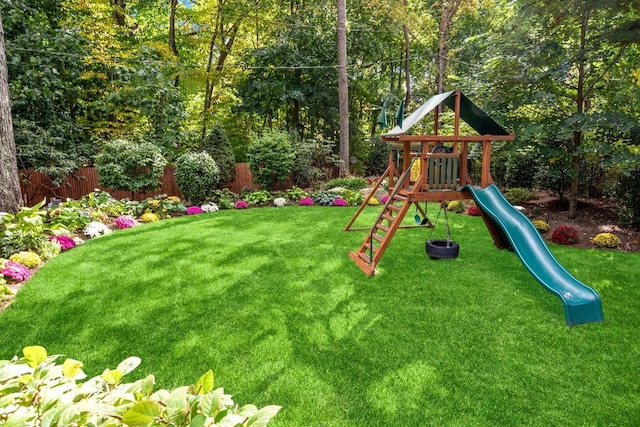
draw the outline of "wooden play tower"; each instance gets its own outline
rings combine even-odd
[[[473,198],[464,186],[488,187],[493,181],[490,173],[491,145],[493,141],[512,141],[516,137],[500,126],[457,89],[434,96],[386,134],[382,135],[382,140],[390,143],[390,155],[388,168],[345,228],[348,232],[383,180],[388,180],[388,199],[358,250],[350,252],[350,256],[367,276],[373,275],[384,253],[407,213],[413,204],[426,217],[419,203]],[[439,106],[447,107],[455,112],[452,135],[440,135]],[[432,134],[412,135],[407,133],[411,127],[431,112],[433,116]],[[495,243],[500,247],[505,240],[500,237],[491,220],[483,216]],[[478,134],[475,135],[460,135],[460,119]],[[481,153],[477,158],[470,156],[472,152]]]

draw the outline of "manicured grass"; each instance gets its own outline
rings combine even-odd
[[[460,245],[460,256],[453,260],[429,260],[423,248],[430,229],[399,230],[382,260],[377,277],[367,278],[348,257],[348,251],[357,249],[366,231],[341,232],[356,208],[289,207],[223,211],[150,224],[95,239],[48,262],[20,292],[14,304],[0,316],[0,358],[10,358],[27,345],[38,344],[82,361],[89,375],[96,375],[132,354],[144,360],[128,381],[153,373],[162,388],[190,384],[209,368],[215,370],[217,386],[223,386],[239,403],[276,404],[284,406],[271,426],[410,426],[423,425],[484,426],[493,425],[568,426],[633,425],[640,417],[640,385],[637,374],[640,363],[640,254],[552,246],[553,253],[571,273],[600,292],[606,322],[567,328],[561,301],[537,283],[512,252],[496,250],[480,217],[450,215],[453,237]],[[356,225],[370,226],[378,210],[368,207]],[[432,237],[444,237],[444,224],[440,222]]]

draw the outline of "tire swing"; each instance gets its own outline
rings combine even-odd
[[[457,258],[459,254],[459,244],[451,240],[451,236],[446,207],[443,203],[433,224],[429,238],[426,242],[425,248],[428,256],[432,259],[450,259]],[[432,239],[431,237],[438,221],[440,215],[444,210],[444,218],[447,237],[446,239]]]

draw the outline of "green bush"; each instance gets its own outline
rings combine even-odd
[[[294,151],[295,153],[295,160],[291,170],[291,174],[294,185],[301,187],[310,187],[329,179],[334,169],[339,163],[339,158],[332,152],[335,144],[331,141],[316,139],[301,140],[297,137],[292,137]]]
[[[313,192],[312,197],[315,205],[324,206],[332,206],[335,199],[339,197],[337,193],[329,191],[323,190]]]
[[[118,139],[105,144],[100,153],[96,156],[94,161],[100,184],[105,187],[119,190],[135,192],[153,190],[159,188],[161,184],[160,179],[163,174],[166,163],[160,148],[150,142],[139,142],[135,143],[122,139]]]
[[[540,161],[535,152],[529,148],[525,148],[510,152],[505,165],[505,183],[507,187],[523,187],[529,189],[534,188],[535,183],[536,173],[539,167]]]
[[[255,190],[248,193],[242,197],[248,204],[262,206],[267,204],[273,200],[273,197],[269,191],[264,189],[262,190]]]
[[[58,355],[48,356],[46,350],[38,345],[23,348],[23,357],[0,361],[0,369],[3,374],[0,378],[0,425],[13,426],[92,426],[96,427],[137,426],[169,426],[180,427],[203,426],[265,426],[280,410],[279,406],[267,406],[260,409],[253,405],[238,406],[222,388],[214,389],[213,373],[209,370],[195,384],[170,390],[158,390],[154,392],[155,378],[151,375],[132,383],[122,383],[123,377],[140,365],[140,359],[136,357],[127,358],[114,369],[107,369],[100,375],[81,382],[88,376],[82,371],[83,363],[69,358],[57,364]]]
[[[504,195],[507,200],[512,204],[518,204],[523,203],[536,198],[536,194],[532,191],[524,188],[512,188],[507,190]]]
[[[451,212],[460,213],[466,212],[465,211],[465,203],[461,200],[452,200],[454,201],[450,201],[447,205],[447,210]]]
[[[47,212],[43,208],[45,200],[31,207],[21,207],[17,213],[13,214],[4,214],[0,220],[0,257],[7,258],[13,254],[18,252],[31,250],[36,251],[48,239],[45,235]]]
[[[265,130],[262,136],[254,139],[249,146],[247,152],[247,156],[250,169],[257,183],[268,189],[275,183],[287,179],[292,169],[295,157],[292,146],[287,133],[271,130]]]
[[[617,201],[620,207],[618,215],[620,220],[623,225],[631,227],[640,230],[640,187],[638,184],[640,181],[640,169],[625,175],[624,175],[619,178],[618,184],[616,192]]]
[[[324,188],[329,189],[339,187],[351,190],[359,190],[368,186],[368,182],[364,178],[358,177],[345,177],[343,178],[337,178],[330,181],[324,184]]]
[[[367,161],[366,162],[366,176],[379,176],[384,173],[389,165],[390,143],[383,141],[377,136],[372,138],[370,145],[370,149]]]
[[[340,192],[340,197],[344,199],[350,206],[357,206],[362,204],[364,200],[364,196],[360,191],[356,190],[345,189]]]
[[[235,155],[232,147],[227,137],[222,128],[214,126],[208,136],[204,138],[201,144],[201,149],[210,154],[220,169],[219,178],[219,182],[222,184],[231,182],[235,179],[236,167]]]
[[[212,196],[219,181],[219,169],[216,163],[207,152],[190,152],[181,156],[176,160],[175,179],[184,199],[193,205],[199,205],[206,201]]]
[[[309,195],[306,191],[296,186],[294,186],[294,187],[285,191],[285,194],[288,199],[295,202],[299,202],[303,197],[308,197]]]

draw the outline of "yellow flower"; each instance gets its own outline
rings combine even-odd
[[[597,247],[615,248],[620,244],[620,239],[615,235],[611,233],[600,233],[592,239],[593,242]]]
[[[10,260],[17,263],[21,264],[28,268],[34,268],[41,264],[42,260],[40,256],[34,252],[28,251],[21,251],[10,256]]]
[[[147,223],[154,222],[159,220],[159,218],[157,214],[150,212],[146,212],[148,213],[144,213],[140,218],[143,222]]]
[[[372,198],[368,201],[368,205],[372,206],[376,206],[379,205],[379,201],[374,197],[370,197]]]

